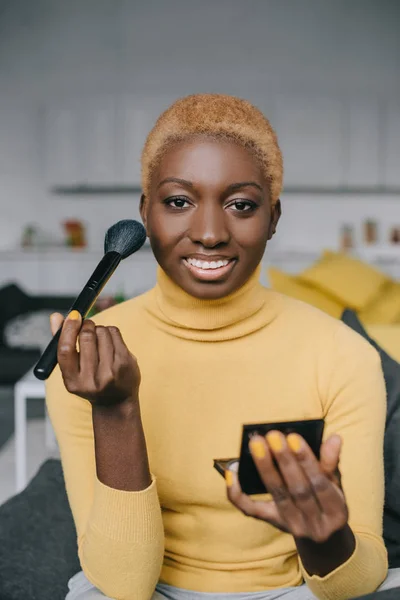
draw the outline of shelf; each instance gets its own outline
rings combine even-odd
[[[79,196],[84,195],[88,196],[111,195],[138,195],[142,194],[142,190],[140,186],[130,185],[94,185],[86,184],[88,185],[55,186],[51,188],[51,192],[56,195],[62,195]]]
[[[103,255],[103,248],[70,249],[61,247],[47,247],[49,248],[25,249],[19,249],[0,250],[0,261],[5,260],[13,260],[18,261],[31,260],[68,260],[77,258],[81,259],[100,260]],[[349,255],[359,259],[371,262],[400,262],[400,243],[398,246],[394,245],[361,246],[353,250]],[[267,262],[276,261],[314,261],[321,257],[322,250],[311,248],[290,248],[278,250],[274,250],[267,248],[264,258]],[[145,244],[138,252],[144,251],[147,253],[151,248],[149,241],[147,239]]]
[[[90,249],[85,248],[81,249],[77,248],[51,247],[42,247],[44,248],[20,249],[22,248],[0,250],[0,260],[21,260],[30,259],[34,260],[38,259],[51,260],[62,260],[74,258],[84,259],[87,258],[93,260],[97,258],[99,260],[103,257],[104,253],[102,247],[97,250],[92,248]],[[136,253],[150,249],[150,244],[147,239],[145,243]]]
[[[289,187],[284,187],[282,195],[290,194],[295,195],[365,195],[374,196],[378,195],[393,196],[400,196],[400,187],[375,186],[357,187],[321,187],[287,186]]]
[[[330,196],[345,195],[374,196],[378,195],[391,196],[400,196],[400,187],[375,186],[357,187],[335,187],[289,186],[283,188],[283,195],[325,195]],[[55,195],[84,196],[131,195],[141,195],[142,191],[141,186],[129,185],[96,185],[87,184],[85,185],[65,185],[55,186],[51,188],[51,192]]]
[[[395,279],[399,278],[398,270],[400,266],[400,246],[393,246],[359,247],[348,253],[349,257],[356,259],[369,264],[380,270],[391,269],[396,268],[395,272],[391,271],[390,273]],[[268,249],[263,259],[263,263],[268,266],[276,266],[281,268],[285,268],[289,265],[296,265],[301,268],[307,267],[320,260],[322,255],[322,250],[302,248],[304,249],[290,249],[273,251]]]
[[[21,250],[22,249],[10,250],[0,250],[0,260],[12,260],[16,261],[33,260],[64,260],[77,259],[81,260],[86,258],[91,259],[97,258],[100,260],[103,255],[102,249],[98,251],[92,250],[72,250],[55,248],[47,249]]]

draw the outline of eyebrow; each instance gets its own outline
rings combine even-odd
[[[248,181],[246,182],[240,182],[229,185],[227,189],[230,191],[235,191],[241,189],[245,187],[254,187],[260,191],[261,192],[263,192],[263,188],[257,183],[253,181]]]
[[[163,180],[158,184],[157,189],[161,187],[164,184],[169,182],[181,184],[187,187],[194,188],[193,183],[189,181],[180,178],[172,177],[168,177]]]
[[[245,181],[243,182],[239,182],[231,184],[227,187],[227,191],[232,192],[239,190],[246,187],[254,187],[261,192],[265,190],[257,183],[253,181]],[[180,184],[193,189],[194,187],[193,183],[189,181],[180,178],[172,177],[168,177],[163,180],[158,184],[158,188],[162,186],[163,184],[171,182]]]

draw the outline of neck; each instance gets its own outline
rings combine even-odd
[[[253,319],[264,307],[269,293],[259,282],[261,268],[260,264],[245,284],[239,289],[227,296],[219,299],[202,299],[191,296],[171,280],[159,266],[157,276],[157,284],[153,291],[150,312],[160,320],[165,328],[179,337],[207,340],[221,340],[244,336],[254,327]]]

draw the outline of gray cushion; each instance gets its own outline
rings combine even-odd
[[[400,567],[400,364],[386,353],[367,333],[354,312],[350,310],[345,310],[341,320],[371,343],[379,351],[386,385],[387,397],[387,410],[384,446],[385,482],[384,530],[383,535],[388,552],[390,568]]]
[[[61,465],[59,460],[52,459],[45,462],[28,486],[23,492],[12,498],[0,507],[0,600],[64,600],[67,592],[67,583],[70,577],[80,570],[77,554],[75,528],[67,499]]]
[[[365,595],[361,597],[358,597],[358,600],[399,600],[400,596],[400,588],[398,587],[379,592],[375,592],[371,594]]]
[[[43,351],[51,339],[50,316],[53,311],[48,309],[46,310],[41,310],[18,315],[7,322],[4,329],[4,336],[5,344],[10,348],[15,348],[32,349],[41,348]]]

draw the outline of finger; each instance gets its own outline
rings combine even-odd
[[[97,326],[96,328],[98,355],[99,359],[98,366],[98,378],[103,381],[113,379],[113,367],[115,350],[112,337],[108,328],[106,327]]]
[[[60,337],[58,344],[57,357],[58,361],[64,380],[69,391],[74,391],[67,385],[76,381],[79,375],[80,368],[79,363],[79,355],[76,347],[78,335],[81,327],[82,318],[79,312],[74,310],[69,314],[64,322]]]
[[[342,441],[339,435],[335,434],[329,438],[322,444],[320,454],[320,463],[322,471],[342,490],[341,474],[339,468],[340,455],[342,446]]]
[[[227,494],[228,498],[232,504],[247,516],[268,522],[277,527],[284,529],[284,527],[277,509],[275,502],[270,502],[254,501],[248,496],[242,492],[238,478],[237,473],[231,469],[225,470],[225,476],[227,487]]]
[[[330,517],[336,517],[347,510],[342,492],[323,471],[318,460],[311,449],[301,436],[294,434],[290,434],[289,438],[291,439],[292,448],[297,457],[297,459],[309,481],[320,506],[323,514]],[[293,442],[295,436],[296,442]]]
[[[297,539],[314,534],[315,528],[320,528],[322,517],[321,509],[317,501],[310,483],[287,443],[286,438],[280,431],[273,431],[267,434],[266,439],[269,446],[278,466],[279,472],[284,484],[288,490],[292,502],[295,508],[289,503],[281,508],[281,513],[284,517],[290,531]]]
[[[93,387],[97,373],[99,360],[97,342],[96,328],[94,322],[90,320],[84,320],[79,336],[80,371],[81,375],[88,387]]]
[[[52,335],[54,336],[62,325],[64,321],[64,318],[62,314],[58,313],[54,313],[50,315],[50,326]]]
[[[342,445],[342,441],[340,435],[334,434],[327,439],[322,445],[320,455],[320,464],[323,471],[327,474],[333,475],[337,470],[339,465],[339,461]]]
[[[260,477],[268,491],[271,493],[280,515],[290,529],[294,528],[296,531],[304,525],[302,515],[293,500],[286,484],[273,461],[273,456],[267,443],[265,438],[258,436],[254,436],[249,445],[253,460],[259,473]],[[273,432],[283,437],[279,432]]]
[[[292,438],[288,437],[288,440],[281,432],[275,431],[269,433],[266,438],[277,462],[281,476],[296,506],[302,513],[309,524],[319,519],[321,511],[310,483],[297,459],[296,454],[291,450],[292,442]],[[295,437],[297,438],[302,439],[299,435]]]
[[[126,356],[130,353],[124,341],[121,333],[118,327],[112,326],[108,328],[113,342],[115,357],[115,359],[126,359]]]

